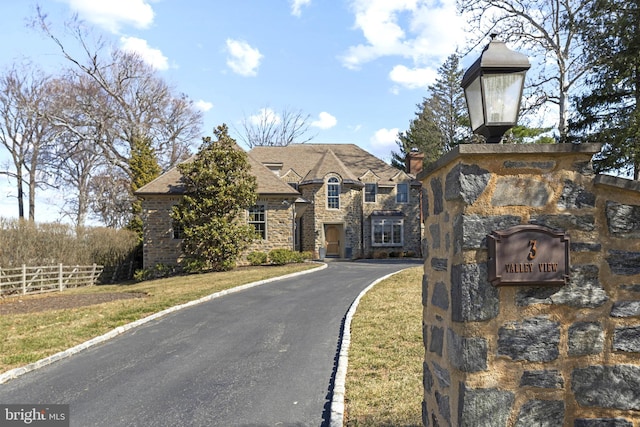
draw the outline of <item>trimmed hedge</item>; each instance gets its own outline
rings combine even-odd
[[[253,266],[257,266],[262,265],[267,263],[268,255],[268,254],[264,252],[255,251],[250,253],[247,256],[247,261]]]
[[[284,265],[290,263],[300,263],[312,258],[312,257],[310,252],[299,252],[288,249],[274,249],[269,252],[268,257],[271,264],[278,265]]]

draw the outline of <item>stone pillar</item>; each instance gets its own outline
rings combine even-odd
[[[425,262],[422,286],[424,359],[423,366],[423,425],[428,426],[640,426],[640,184],[617,178],[596,176],[591,167],[591,157],[601,149],[599,144],[508,145],[504,144],[460,145],[419,175],[429,199],[425,224]],[[514,286],[494,287],[488,280],[487,234],[522,224],[537,224],[566,232],[570,238],[570,279],[565,286]]]

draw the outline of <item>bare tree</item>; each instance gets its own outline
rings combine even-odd
[[[577,87],[588,68],[584,61],[580,44],[578,20],[578,16],[588,3],[581,0],[458,0],[458,10],[468,16],[469,21],[479,37],[472,41],[471,45],[478,45],[492,33],[500,34],[501,39],[529,52],[533,58],[539,58],[538,76],[529,79],[529,89],[532,93],[528,97],[529,108],[534,109],[549,103],[557,106],[558,112],[557,126],[561,141],[566,141],[570,105],[569,98],[571,91]]]
[[[46,183],[45,172],[43,165],[47,150],[53,140],[53,129],[42,113],[47,110],[51,99],[50,77],[45,75],[31,64],[22,66],[14,66],[0,76],[0,143],[9,153],[11,160],[11,166],[7,165],[0,173],[14,179],[16,183],[19,218],[25,218],[24,202],[25,198],[25,184],[27,188],[28,208],[28,217],[30,221],[35,221],[35,199],[36,189]]]
[[[87,76],[68,73],[53,80],[52,85],[55,89],[55,100],[46,116],[56,130],[56,142],[51,166],[57,170],[56,184],[65,189],[65,203],[62,209],[63,214],[70,217],[78,227],[84,225],[90,209],[89,196],[91,177],[109,164],[103,150],[107,143],[109,137],[106,130],[112,127],[115,118],[110,114],[109,99],[94,80]]]
[[[100,220],[106,227],[120,228],[125,227],[129,222],[132,216],[132,212],[131,207],[133,200],[130,190],[130,182],[128,177],[123,173],[121,169],[109,166],[95,173],[91,178],[89,184],[89,203],[91,211],[96,219]]]
[[[91,199],[92,179],[93,175],[99,173],[100,169],[105,167],[104,158],[101,154],[96,152],[85,140],[80,144],[76,144],[73,151],[59,157],[60,166],[59,169],[60,173],[57,177],[57,182],[64,187],[72,191],[68,193],[64,193],[65,202],[62,208],[62,213],[71,218],[77,227],[84,226],[89,215],[91,206]],[[68,144],[60,144],[63,147]]]
[[[138,180],[140,171],[132,170],[130,159],[136,141],[148,141],[159,165],[166,170],[190,156],[191,143],[201,137],[202,115],[186,95],[177,93],[139,55],[109,46],[100,38],[92,39],[92,35],[76,16],[64,26],[76,43],[71,50],[54,32],[40,8],[33,24],[55,43],[71,66],[65,76],[57,80],[59,87],[59,97],[55,108],[49,111],[48,118],[60,132],[58,165],[64,173],[59,182],[75,189],[77,200],[70,200],[67,209],[78,225],[82,225],[89,209],[109,226],[121,226],[131,219],[132,197],[131,183]],[[125,186],[123,180],[129,180],[129,185]]]
[[[109,126],[103,129],[107,137],[97,140],[108,161],[130,175],[128,164],[128,156],[132,141],[139,139],[151,140],[163,168],[172,167],[188,155],[191,142],[201,138],[202,113],[194,108],[193,102],[183,94],[177,95],[139,55],[108,46],[100,38],[93,44],[89,43],[90,35],[85,31],[85,27],[76,18],[67,24],[66,28],[74,38],[80,48],[80,56],[73,56],[59,38],[55,35],[44,14],[38,8],[38,15],[34,24],[58,46],[64,56],[72,65],[77,76],[88,76],[100,87],[101,95],[107,98],[107,110],[102,110],[104,117],[96,115],[95,120],[109,122]]]
[[[182,94],[178,97],[172,97],[169,101],[165,109],[166,117],[165,124],[158,129],[158,139],[165,142],[156,151],[161,154],[159,161],[161,166],[165,169],[172,167],[186,159],[191,155],[190,148],[191,141],[202,138],[200,127],[202,120],[202,114],[195,110],[193,103],[186,95]]]
[[[316,135],[310,136],[307,135],[310,125],[310,115],[304,113],[300,110],[283,109],[280,113],[277,113],[269,107],[265,107],[260,110],[258,114],[248,117],[244,117],[241,123],[242,128],[239,132],[239,139],[243,142],[250,148],[257,146],[285,146],[295,143],[304,143],[310,141]]]

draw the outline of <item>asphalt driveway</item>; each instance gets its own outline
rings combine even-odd
[[[379,277],[420,264],[416,262],[333,262],[324,270],[297,277],[276,281],[219,298],[170,314],[78,354],[0,385],[0,403],[70,404],[70,420],[73,427],[107,426],[111,427],[154,426],[326,426],[329,418],[332,382],[342,321],[350,305],[362,290]]]

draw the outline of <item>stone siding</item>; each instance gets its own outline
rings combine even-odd
[[[379,186],[375,203],[363,203],[363,216],[364,220],[363,229],[364,242],[363,249],[363,257],[370,257],[379,252],[409,252],[414,254],[414,256],[420,256],[421,252],[421,222],[420,207],[422,192],[421,187],[413,186],[410,185],[409,199],[408,203],[396,203],[396,187],[389,187]],[[404,226],[403,247],[377,247],[372,245],[372,219],[371,214],[375,211],[382,211],[394,210],[403,213]],[[411,184],[407,180],[406,184]]]
[[[144,225],[143,238],[144,243],[143,248],[143,266],[146,268],[152,267],[158,264],[163,264],[175,266],[179,263],[182,254],[181,245],[182,239],[174,239],[172,221],[170,216],[173,206],[180,202],[181,197],[161,195],[155,196],[145,196],[142,202],[142,216]]]
[[[275,198],[259,197],[256,204],[265,205],[266,227],[266,239],[259,239],[254,241],[250,246],[246,252],[259,251],[268,253],[270,250],[283,248],[288,249],[293,249],[293,210],[291,206],[290,201],[286,203],[282,198]]]
[[[182,255],[181,244],[183,240],[174,238],[172,223],[170,215],[173,206],[180,202],[180,196],[175,196],[158,195],[160,196],[145,196],[142,203],[144,227],[143,264],[146,269],[159,264],[163,264],[175,266],[180,264]],[[271,198],[263,197],[258,199],[257,203],[265,205],[266,225],[266,239],[255,240],[239,260],[240,265],[245,263],[245,255],[252,251],[268,252],[273,249],[280,248],[292,249],[293,235],[293,209],[290,204],[293,200],[289,199],[288,203],[283,203],[285,199],[275,197]],[[248,214],[244,220],[248,220]]]
[[[421,191],[419,187],[410,187],[409,203],[396,203],[395,187],[379,187],[375,203],[364,203],[364,190],[361,186],[346,184],[340,186],[340,209],[328,209],[326,201],[326,185],[318,183],[312,183],[299,186],[302,197],[311,202],[302,218],[302,251],[312,251],[317,257],[325,242],[324,225],[331,224],[342,226],[343,234],[342,257],[353,258],[364,258],[373,256],[375,252],[411,252],[418,256],[420,255],[421,236],[420,205]],[[404,245],[395,247],[373,247],[371,231],[371,213],[382,210],[400,211],[403,215],[404,225]],[[405,182],[410,185],[410,180]]]
[[[625,179],[594,175],[590,159],[600,148],[598,144],[533,146],[488,144],[459,146],[419,176],[428,196],[424,229],[425,266],[422,284],[424,361],[423,366],[423,425],[428,426],[640,426],[640,231],[640,184]],[[492,286],[488,279],[487,234],[521,224],[536,224],[566,231],[570,237],[570,273],[565,286]]]
[[[328,209],[327,203],[326,185],[316,183],[300,185],[301,196],[311,202],[302,218],[302,236],[303,250],[313,252],[315,257],[319,256],[320,250],[325,244],[324,226],[329,224],[342,226],[343,240],[346,244],[341,245],[342,257],[345,257],[346,248],[350,248],[354,257],[361,256],[361,225],[360,214],[361,204],[359,200],[361,193],[360,189],[350,185],[340,185],[340,209]]]
[[[315,243],[320,231],[315,229],[316,225],[314,219],[316,214],[316,210],[321,209],[317,204],[316,198],[316,194],[322,185],[320,184],[309,184],[298,187],[303,199],[310,202],[306,210],[302,216],[300,225],[301,229],[301,249],[304,251],[311,251],[316,259],[319,255],[319,250],[320,244]],[[326,202],[322,199],[323,207]]]
[[[409,203],[396,203],[395,186],[379,187],[375,203],[364,203],[364,192],[361,185],[353,184],[340,184],[340,209],[328,209],[327,202],[326,185],[321,183],[310,183],[299,186],[300,195],[309,202],[295,225],[299,227],[300,243],[296,249],[313,252],[316,259],[325,243],[325,225],[339,225],[341,232],[341,250],[340,257],[352,259],[370,257],[379,252],[411,253],[419,257],[421,253],[421,235],[420,204],[422,192],[419,186],[410,186]],[[181,240],[173,238],[172,222],[170,216],[172,206],[179,202],[180,196],[154,195],[145,195],[142,204],[145,228],[144,233],[144,265],[146,269],[157,264],[179,265],[181,256]],[[261,196],[256,203],[265,205],[266,223],[266,239],[255,240],[239,261],[244,264],[246,254],[253,251],[267,252],[277,248],[293,249],[294,232],[292,199],[273,196]],[[375,211],[401,211],[404,224],[403,246],[385,247],[372,247],[371,214]],[[412,183],[409,179],[400,182]],[[292,178],[288,175],[285,179]]]

